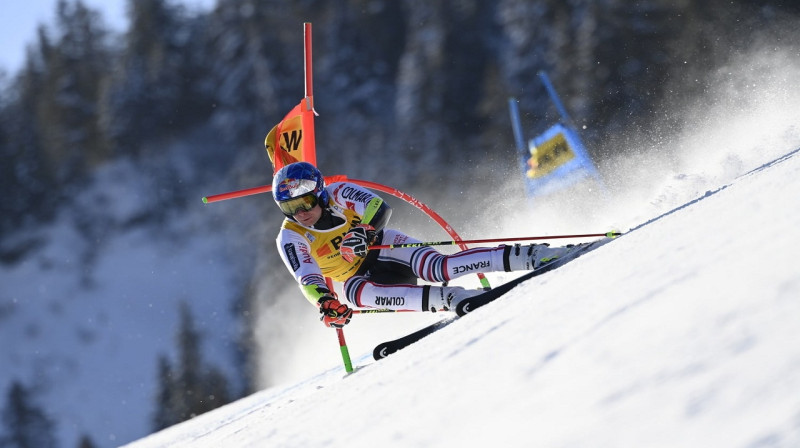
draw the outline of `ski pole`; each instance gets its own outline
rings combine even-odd
[[[389,249],[434,246],[468,244],[518,241],[539,240],[575,238],[602,237],[614,238],[623,234],[621,232],[613,231],[604,233],[588,234],[560,235],[507,238],[480,239],[466,240],[456,240],[432,242],[423,242],[398,244],[376,245],[369,246],[368,250],[381,249]]]
[[[343,330],[342,328],[336,328],[338,338],[341,352],[346,372],[348,373],[352,373],[353,369],[351,360],[347,346],[345,340]]]
[[[345,339],[343,329],[339,327],[340,328],[336,328],[340,349],[345,369],[348,374],[354,371],[348,348]],[[380,309],[369,309],[357,310],[353,309],[353,314],[368,314],[387,313],[410,312],[416,312],[412,310],[402,310]]]
[[[353,314],[369,314],[392,313],[405,313],[409,312],[414,313],[420,312],[415,310],[405,310],[383,309],[353,309]]]

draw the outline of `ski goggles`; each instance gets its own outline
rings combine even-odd
[[[288,216],[292,216],[301,211],[309,211],[317,205],[318,199],[314,193],[310,193],[284,201],[279,202],[278,205],[283,213]]]

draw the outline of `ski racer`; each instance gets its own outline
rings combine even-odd
[[[467,274],[531,270],[543,263],[566,254],[572,246],[552,248],[545,244],[519,245],[469,249],[447,256],[429,246],[375,250],[369,251],[368,246],[375,244],[405,244],[419,241],[397,230],[386,227],[393,210],[380,197],[355,183],[339,182],[326,186],[322,173],[309,162],[295,162],[282,167],[274,176],[272,187],[273,198],[286,217],[276,240],[281,258],[298,283],[305,297],[320,310],[322,323],[330,327],[342,327],[351,321],[352,309],[337,298],[337,294],[327,287],[325,276],[342,283],[347,302],[357,307],[422,311],[453,310],[461,300],[484,292],[455,286],[416,285],[418,279],[436,283],[444,283]]]

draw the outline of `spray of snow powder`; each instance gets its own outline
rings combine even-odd
[[[657,125],[646,131],[638,130],[616,139],[630,145],[618,155],[598,162],[605,188],[604,194],[578,188],[554,200],[539,197],[531,201],[531,207],[508,219],[501,232],[504,236],[571,233],[603,232],[612,229],[627,230],[730,182],[735,178],[800,146],[800,90],[796,88],[800,73],[800,56],[795,48],[791,51],[761,43],[735,57],[709,75],[705,82],[708,86],[701,98],[695,98],[691,105],[676,105],[665,116],[681,116],[680,129],[667,131]],[[516,209],[509,200],[501,200],[486,204],[487,217],[475,221],[492,222],[487,218]],[[510,174],[504,177],[513,183],[519,176]],[[516,185],[508,185],[508,190],[521,189]]]

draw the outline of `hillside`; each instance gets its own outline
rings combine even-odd
[[[200,447],[321,446],[467,446],[788,447],[800,445],[800,343],[796,335],[800,285],[795,255],[800,249],[799,229],[800,148],[768,161],[731,181],[644,222],[619,239],[563,267],[524,284],[505,297],[411,347],[375,364],[361,356],[357,372],[346,377],[340,365],[288,386],[269,389],[128,445],[132,448],[175,446]]]

